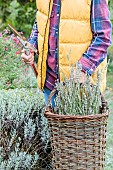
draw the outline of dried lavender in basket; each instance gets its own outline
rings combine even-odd
[[[61,115],[76,115],[81,116],[97,114],[99,113],[99,109],[101,105],[100,85],[101,81],[101,75],[102,74],[98,73],[97,82],[95,85],[92,85],[90,76],[85,75],[85,79],[83,84],[80,83],[81,70],[81,66],[78,64],[77,63],[76,70],[76,82],[75,84],[74,75],[74,68],[71,69],[71,74],[70,79],[65,78],[65,80],[62,84],[62,82],[57,82],[56,86],[58,93],[58,94],[55,101],[55,112],[56,112]]]

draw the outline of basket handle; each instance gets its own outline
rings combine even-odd
[[[101,102],[102,104],[100,108],[100,113],[104,113],[108,110],[109,110],[108,104],[106,100],[105,99],[104,94],[100,93],[101,97]]]
[[[52,98],[56,92],[57,90],[55,86],[54,88],[51,92],[48,99],[48,103],[45,109],[46,113],[47,112],[49,111],[54,112],[54,108],[51,107],[50,104]]]

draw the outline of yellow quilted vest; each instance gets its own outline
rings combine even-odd
[[[82,56],[89,46],[92,40],[92,34],[90,22],[90,16],[91,0],[61,0],[61,12],[60,16],[59,33],[58,31],[59,37],[59,48],[58,46],[59,52],[58,62],[59,64],[59,71],[60,81],[63,81],[64,74],[67,77],[71,76],[70,75],[70,67],[76,64],[76,63]],[[38,86],[42,91],[44,86],[46,75],[46,62],[48,50],[48,38],[49,34],[50,18],[52,8],[53,0],[36,0],[37,8],[38,10],[37,15],[38,29],[39,33],[38,35],[38,39],[39,57],[37,66],[38,72],[38,79],[37,77]],[[97,75],[97,70],[100,69],[104,68],[106,66],[107,60],[104,60],[92,76],[92,82],[95,83]],[[106,86],[106,69],[102,75],[101,91],[103,92]]]

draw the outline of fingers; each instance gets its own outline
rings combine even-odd
[[[86,74],[85,73],[81,71],[80,74],[79,81],[80,83],[84,83],[86,76]],[[74,70],[74,78],[76,84],[77,81],[76,70]]]
[[[21,53],[22,53],[21,56],[22,60],[21,61],[27,64],[32,65],[34,62],[34,52],[30,52],[30,54],[28,55],[25,54],[25,50],[22,50]]]
[[[28,62],[28,60],[22,59],[21,61],[25,63],[25,64],[32,65],[34,62],[33,58],[32,60],[31,58]]]

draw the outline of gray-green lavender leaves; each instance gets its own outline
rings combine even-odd
[[[79,65],[76,70],[76,82],[75,84],[74,75],[74,68],[72,68],[71,73],[70,79],[65,78],[65,79],[64,83],[60,82],[58,82],[57,81],[56,86],[58,93],[58,94],[55,101],[55,112],[62,115],[74,115],[81,116],[97,114],[99,113],[99,109],[101,105],[100,85],[101,80],[100,76],[100,72],[97,78],[98,79],[96,84],[94,85],[92,85],[90,76],[85,75],[85,79],[83,84],[81,84],[80,80],[81,72],[81,68]]]
[[[37,166],[37,161],[43,158],[38,154],[38,150],[42,147],[42,149],[46,151],[47,147],[48,147],[49,137],[49,133],[47,121],[45,117],[44,116],[44,108],[42,111],[42,107],[44,103],[44,99],[42,93],[37,89],[16,89],[12,90],[0,90],[0,113],[1,125],[0,154],[0,170],[12,170],[10,169],[19,170],[24,170],[28,169],[30,170],[34,168],[34,166]],[[40,140],[40,147],[38,147],[38,144]],[[38,167],[36,168],[39,168],[39,164]]]

